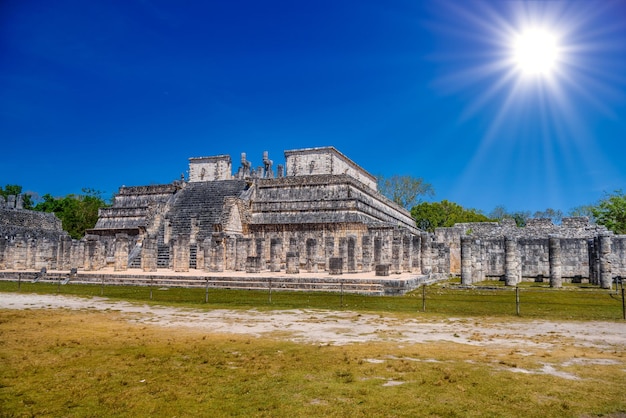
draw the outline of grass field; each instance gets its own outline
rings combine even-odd
[[[73,417],[100,416],[190,416],[224,417],[229,416],[306,417],[310,416],[459,417],[622,417],[626,415],[626,354],[623,347],[604,348],[577,346],[566,340],[557,348],[545,348],[539,339],[530,347],[511,348],[438,342],[411,345],[385,342],[336,346],[324,344],[299,344],[280,338],[257,338],[208,333],[193,329],[167,328],[130,323],[118,312],[53,310],[0,310],[0,417],[63,416]],[[286,309],[290,308],[345,309],[403,317],[415,315],[422,307],[421,291],[402,297],[384,298],[344,295],[342,308],[339,294],[272,293],[272,303],[264,292],[211,291],[209,303],[204,303],[203,289],[153,289],[153,302],[147,288],[104,288],[104,295],[126,300],[202,309],[226,308]],[[526,288],[521,290],[522,316],[564,319],[621,321],[621,301],[606,291],[578,288],[559,291]],[[515,321],[514,291],[460,290],[445,285],[428,287],[426,316],[453,316],[498,317],[503,321]],[[99,286],[61,286],[62,294],[100,295]],[[22,283],[21,292],[56,293],[57,286]],[[0,283],[1,291],[16,291],[16,283]]]
[[[431,314],[470,316],[480,315],[503,317],[517,315],[516,300],[514,289],[505,287],[499,282],[486,282],[491,289],[461,289],[455,286],[456,281],[427,286],[424,299],[421,288],[403,296],[390,296],[386,297],[318,292],[271,292],[261,291],[210,289],[207,296],[203,288],[155,288],[131,286],[66,285],[60,286],[53,284],[24,282],[20,284],[20,291],[86,296],[105,296],[110,298],[198,308],[261,309],[286,309],[303,308],[326,309],[347,309],[359,311],[405,312],[410,313],[424,310]],[[587,320],[619,320],[623,318],[621,293],[611,290],[604,290],[588,285],[570,285],[562,289],[551,289],[546,284],[522,283],[519,290],[520,300],[519,312],[522,317],[533,318]],[[0,282],[0,291],[18,291],[18,282]]]

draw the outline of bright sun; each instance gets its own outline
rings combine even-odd
[[[514,39],[513,52],[513,58],[518,68],[526,75],[548,75],[554,70],[559,58],[559,47],[556,36],[551,32],[541,29],[528,29],[521,33]]]

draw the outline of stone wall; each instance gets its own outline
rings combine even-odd
[[[377,183],[376,178],[367,172],[347,157],[333,147],[322,147],[318,148],[313,148],[285,151],[286,167],[286,176],[333,175],[345,174],[364,184],[369,188],[373,190],[377,190]]]
[[[215,181],[218,180],[228,180],[232,179],[232,168],[231,157],[228,155],[221,155],[219,156],[189,158],[189,182]]]
[[[251,209],[253,224],[292,224],[315,223],[353,223],[358,222],[366,224],[384,223],[393,226],[399,226],[409,229],[414,233],[418,233],[415,223],[408,212],[380,194],[364,186],[347,175],[317,175],[281,178],[257,181]]]
[[[56,238],[60,234],[64,234],[61,222],[53,213],[38,212],[29,210],[12,209],[0,208],[0,235],[8,237],[18,234],[22,234],[31,237],[41,237]]]
[[[438,238],[450,240],[452,248],[458,237],[461,244],[461,278],[463,283],[468,284],[491,278],[503,279],[508,285],[514,285],[524,280],[549,281],[554,287],[560,287],[563,281],[581,282],[588,281],[598,284],[605,288],[609,287],[613,278],[624,274],[625,255],[624,250],[625,237],[612,235],[604,227],[592,224],[585,218],[565,218],[561,225],[554,225],[550,220],[542,219],[530,220],[525,228],[517,228],[513,222],[459,224],[448,230],[446,234],[440,233]]]

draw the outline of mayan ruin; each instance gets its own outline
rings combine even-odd
[[[170,270],[174,286],[179,273],[190,273],[211,280],[212,274],[233,274],[230,286],[249,275],[282,273],[296,277],[300,273],[314,274],[323,283],[349,280],[356,284],[365,275],[378,277],[382,287],[381,294],[402,294],[421,284],[460,275],[462,284],[468,285],[488,279],[502,280],[510,287],[522,281],[546,281],[553,287],[561,287],[563,282],[589,282],[609,289],[614,279],[626,275],[626,236],[614,235],[604,227],[590,224],[586,218],[565,218],[560,226],[545,219],[531,220],[525,228],[517,228],[514,222],[458,224],[451,228],[439,228],[432,234],[417,229],[410,213],[377,192],[377,179],[332,146],[285,151],[285,165],[274,166],[267,153],[263,153],[262,164],[255,168],[243,152],[236,171],[229,155],[190,158],[188,176],[170,184],[120,187],[111,207],[100,209],[97,225],[81,240],[72,240],[62,229],[55,215],[22,210],[19,196],[0,203],[0,273],[28,271],[74,271],[87,281],[98,282],[98,272],[108,269],[120,276]],[[324,285],[312,285],[309,277],[305,289],[325,289]]]

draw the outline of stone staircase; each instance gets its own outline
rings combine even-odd
[[[224,201],[225,197],[237,197],[248,187],[246,181],[240,180],[225,180],[221,181],[187,183],[184,189],[179,192],[171,206],[168,216],[170,221],[172,237],[192,234],[192,228],[196,229],[196,241],[201,242],[214,231],[214,226],[221,223]]]
[[[325,276],[313,277],[295,276],[248,275],[218,276],[204,275],[199,271],[197,276],[184,276],[149,274],[100,274],[96,272],[80,272],[68,281],[69,274],[57,272],[52,272],[38,278],[38,283],[65,284],[86,284],[112,286],[118,285],[172,287],[203,288],[241,290],[306,292],[328,292],[370,295],[374,296],[391,295],[400,295],[416,288],[426,280],[427,276],[417,276],[407,280],[395,280],[361,279],[357,277],[335,277]],[[0,272],[0,280],[11,281],[18,281],[18,272]],[[19,272],[22,282],[34,282],[37,272]]]

